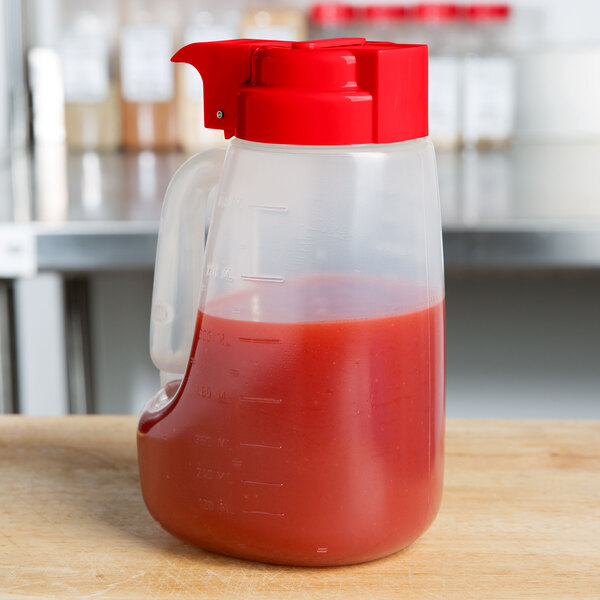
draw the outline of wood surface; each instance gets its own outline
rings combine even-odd
[[[357,566],[332,568],[284,568],[232,559],[204,552],[175,539],[161,529],[147,513],[140,494],[136,460],[134,417],[73,417],[40,419],[0,416],[0,598],[161,599],[349,599],[555,599],[600,599],[600,422],[487,421],[448,421],[446,482],[441,512],[431,529],[408,549],[385,559]]]

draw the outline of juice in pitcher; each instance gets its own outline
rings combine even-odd
[[[137,433],[142,495],[152,515],[167,531],[204,549],[238,557],[280,564],[325,566],[355,563],[378,558],[406,547],[427,529],[439,509],[443,478],[444,402],[444,295],[439,206],[433,147],[427,137],[426,47],[348,39],[301,43],[248,40],[194,44],[175,58],[188,60],[204,74],[205,122],[235,136],[222,163],[215,153],[193,157],[179,170],[169,188],[161,221],[152,313],[151,352],[164,386],[141,415]],[[211,204],[208,239],[204,246],[205,203]],[[231,64],[226,78],[214,65]]]

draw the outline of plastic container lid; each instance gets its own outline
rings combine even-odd
[[[189,44],[175,54],[172,61],[189,63],[197,68],[204,82],[205,127],[224,130],[227,138],[232,136],[251,141],[280,144],[305,145],[339,145],[395,142],[423,137],[428,134],[427,73],[427,47],[423,45],[403,45],[385,42],[366,42],[363,37],[302,42],[292,42],[261,40],[232,40]]]
[[[412,10],[412,14],[413,18],[423,21],[430,22],[445,22],[457,19],[459,15],[458,5],[453,3],[441,3],[427,4],[423,3],[415,6]]]
[[[349,4],[327,3],[319,3],[312,6],[310,10],[310,21],[314,24],[320,26],[342,26],[351,23],[357,15],[357,8]]]
[[[368,22],[375,23],[384,23],[401,21],[409,15],[406,7],[397,5],[368,5],[364,11],[364,17]]]
[[[464,8],[463,15],[470,21],[500,21],[507,20],[511,14],[511,10],[509,4],[473,4]]]

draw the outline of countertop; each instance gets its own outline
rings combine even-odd
[[[179,153],[130,152],[109,154],[67,151],[63,146],[36,147],[34,155],[16,151],[0,169],[0,277],[30,275],[39,271],[80,272],[133,269],[151,269],[154,264],[159,217],[166,185],[186,156]],[[516,144],[508,150],[478,152],[437,152],[446,265],[451,268],[600,268],[600,143],[554,143],[550,144]]]
[[[447,428],[447,464],[444,497],[440,514],[429,532],[407,549],[387,558],[358,566],[316,569],[280,567],[237,560],[204,552],[175,539],[161,529],[146,512],[140,493],[136,462],[134,417],[87,417],[35,418],[0,416],[0,598],[205,599],[393,599],[550,599],[600,598],[600,422],[500,421],[449,420]]]

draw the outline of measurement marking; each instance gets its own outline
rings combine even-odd
[[[282,487],[285,485],[282,483],[274,483],[257,481],[243,480],[242,479],[242,483],[247,484],[259,485],[275,487]]]
[[[278,398],[259,397],[243,396],[239,399],[243,402],[255,402],[260,403],[277,404],[282,402],[282,399]]]
[[[241,279],[246,281],[263,282],[281,283],[285,282],[285,277],[277,276],[262,276],[240,275]]]
[[[263,205],[250,205],[249,207],[251,208],[268,211],[279,212],[286,212],[289,210],[287,206],[264,205]]]
[[[284,517],[286,513],[276,513],[263,511],[249,510],[242,510],[243,513],[248,514],[258,514],[262,515],[273,516]]]
[[[269,445],[265,444],[247,443],[240,443],[239,446],[242,447],[251,447],[262,448],[277,449],[281,449],[284,447],[281,445]]]
[[[328,548],[324,547],[319,547],[321,548],[317,548],[317,553],[326,553],[328,552]]]
[[[239,370],[235,369],[230,369],[230,374],[235,376],[239,375]]]
[[[239,337],[237,341],[249,343],[273,344],[278,344],[282,342],[282,339],[257,338],[253,338]]]

